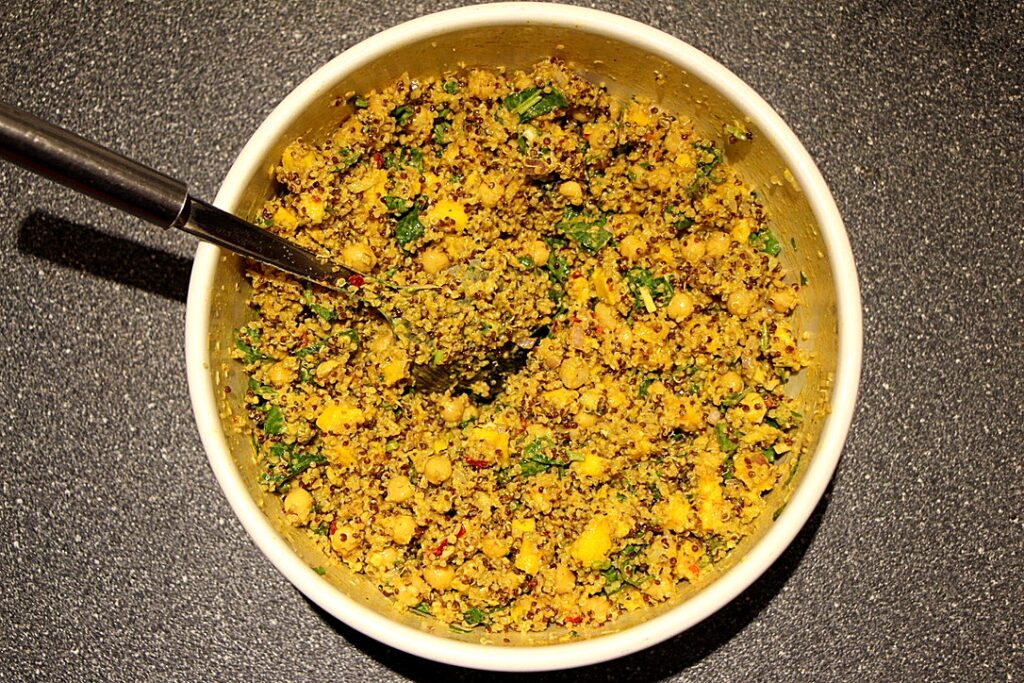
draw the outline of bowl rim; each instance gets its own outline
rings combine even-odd
[[[468,643],[430,634],[396,622],[351,598],[316,573],[289,546],[257,505],[234,463],[222,427],[209,360],[208,333],[214,275],[222,250],[205,242],[198,246],[190,279],[186,314],[185,345],[188,386],[197,426],[210,466],[232,509],[259,549],[290,582],[328,613],[366,635],[399,650],[447,664],[497,671],[536,671],[569,668],[598,663],[634,653],[683,632],[724,606],[752,584],[792,542],[819,502],[838,463],[852,418],[859,384],[863,339],[859,284],[849,240],[832,195],[809,153],[770,105],[728,69],[709,56],[681,40],[640,22],[599,10],[550,3],[512,2],[462,7],[421,16],[371,36],[326,63],[295,88],[280,102],[247,142],[223,181],[214,204],[231,208],[240,200],[247,179],[252,177],[294,116],[329,91],[340,77],[382,56],[396,45],[425,40],[442,33],[485,26],[535,24],[572,28],[637,45],[701,78],[754,121],[759,130],[771,140],[806,195],[826,246],[836,288],[838,351],[830,407],[817,448],[783,512],[740,561],[685,602],[649,620],[614,633],[576,642],[534,646],[505,646]]]

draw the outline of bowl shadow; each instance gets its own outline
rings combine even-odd
[[[508,673],[481,671],[439,663],[400,651],[379,642],[346,625],[307,599],[311,609],[339,635],[370,657],[398,674],[415,681],[446,681],[451,682],[493,680],[531,683],[593,681],[660,680],[677,674],[693,666],[722,647],[750,624],[785,586],[809,548],[822,522],[830,500],[833,485],[831,481],[812,514],[798,535],[783,553],[751,586],[716,613],[684,632],[652,647],[619,659],[575,669],[535,673]]]
[[[152,293],[173,301],[186,302],[192,264],[191,260],[117,236],[109,235],[88,225],[72,222],[54,214],[43,211],[32,211],[20,224],[17,236],[17,250],[23,254],[41,258],[57,265],[93,275],[100,278]]]

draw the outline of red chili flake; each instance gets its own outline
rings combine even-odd
[[[333,536],[337,528],[337,520],[332,520],[332,521],[329,528],[329,535]]]
[[[356,287],[362,287],[365,283],[365,279],[362,275],[358,274],[353,274],[348,277],[347,281],[351,286]]]
[[[313,194],[311,194],[311,198],[314,202],[318,203],[322,201],[322,199],[319,195]]]
[[[476,469],[484,469],[489,467],[493,464],[485,460],[477,459],[469,457],[465,457],[465,462]]]
[[[465,525],[462,525],[456,535],[456,538],[461,538],[466,535],[466,530],[464,526]]]
[[[442,553],[448,543],[447,538],[441,540],[439,545],[434,548],[430,551],[435,557],[439,557]]]
[[[571,617],[565,617],[565,622],[575,625],[579,625],[583,619],[583,615],[578,615]]]
[[[384,163],[383,156],[381,152],[375,152],[372,157],[375,167],[379,169],[383,167]]]
[[[582,274],[578,271],[573,271],[570,275],[571,280],[572,279],[576,279],[582,276]]]
[[[602,326],[599,325],[595,327],[595,331],[598,335],[603,334],[605,330]]]

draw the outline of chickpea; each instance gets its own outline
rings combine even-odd
[[[609,330],[615,329],[618,325],[619,317],[615,309],[611,306],[603,302],[599,302],[596,306],[594,312],[596,320],[599,326]]]
[[[727,303],[727,308],[730,313],[741,317],[745,317],[753,311],[757,303],[757,295],[753,292],[746,289],[737,289],[728,296]]]
[[[541,240],[533,240],[526,245],[526,254],[533,261],[534,265],[539,266],[546,264],[550,255],[550,251],[547,245]]]
[[[444,251],[436,248],[429,248],[420,255],[420,259],[421,265],[426,273],[431,274],[436,274],[448,268],[450,264],[450,259]]]
[[[390,479],[387,486],[387,495],[386,500],[392,502],[401,503],[407,501],[413,496],[414,490],[412,485],[408,477],[403,475],[397,475]]]
[[[543,364],[548,369],[554,370],[561,365],[563,353],[561,347],[555,342],[548,339],[543,339],[538,346],[536,352],[537,357]]]
[[[774,310],[780,313],[788,313],[796,306],[798,302],[796,293],[790,287],[786,287],[776,291],[770,296],[769,300]]]
[[[468,398],[465,394],[455,397],[447,397],[443,399],[440,406],[442,419],[449,424],[455,424],[461,421],[468,404]]]
[[[285,498],[283,506],[285,513],[295,515],[298,519],[299,523],[302,524],[306,522],[312,510],[313,502],[313,498],[311,494],[303,488],[296,486],[291,489]]]
[[[497,559],[504,556],[509,552],[510,544],[507,539],[503,539],[496,536],[489,536],[484,538],[481,544],[481,549],[485,555],[492,559]]]
[[[646,245],[642,239],[634,234],[630,234],[623,238],[619,243],[618,250],[621,255],[631,261],[635,261],[639,257],[646,247]]]
[[[431,567],[424,570],[424,578],[429,585],[438,591],[446,589],[451,583],[455,574],[454,568],[450,567]]]
[[[719,382],[724,393],[730,395],[738,393],[743,389],[744,383],[740,375],[733,371],[728,371],[720,377]]]
[[[436,455],[428,458],[424,466],[424,475],[429,482],[433,484],[440,484],[447,480],[452,474],[452,468],[450,460],[446,456],[440,455]]]
[[[416,524],[414,518],[410,515],[400,515],[394,518],[392,525],[392,539],[398,545],[407,545],[412,539],[416,530]]]
[[[617,334],[617,339],[624,350],[631,348],[634,336],[632,331],[628,325],[622,325]]]
[[[666,312],[669,317],[677,322],[684,320],[692,314],[694,309],[694,304],[693,297],[687,292],[680,291],[675,293],[669,302],[666,308]]]
[[[558,189],[560,195],[566,198],[572,204],[577,205],[582,202],[583,195],[581,185],[575,181],[567,181],[562,183],[561,183]]]
[[[350,268],[361,272],[366,273],[372,270],[376,263],[376,257],[369,245],[358,243],[352,243],[343,248],[341,255],[342,263]]]
[[[588,381],[589,377],[589,370],[586,364],[582,359],[575,357],[569,357],[564,361],[559,370],[559,376],[566,388],[573,389],[577,389]]]
[[[683,258],[692,265],[696,264],[704,257],[706,250],[705,243],[695,237],[689,236],[682,240],[680,248],[680,252]]]
[[[668,166],[661,166],[648,174],[647,177],[648,186],[653,189],[660,190],[666,190],[670,188],[675,177],[673,170]]]
[[[360,545],[360,539],[354,528],[346,525],[338,525],[335,529],[334,533],[330,536],[330,541],[332,549],[343,556],[347,556],[354,552]]]
[[[594,414],[584,411],[579,411],[575,417],[575,421],[579,428],[584,429],[589,429],[596,425],[599,419]]]
[[[719,257],[725,255],[729,250],[731,239],[728,234],[721,232],[714,232],[709,235],[705,242],[705,247],[706,255],[712,257]]]
[[[267,375],[269,382],[275,386],[280,387],[288,384],[296,378],[297,374],[288,359],[286,359],[273,364],[268,371]]]
[[[394,340],[394,335],[389,331],[387,332],[382,332],[374,336],[370,341],[368,345],[370,350],[375,354],[380,355],[384,354],[391,346]]]

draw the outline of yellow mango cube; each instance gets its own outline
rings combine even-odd
[[[424,220],[431,225],[436,225],[445,219],[451,219],[453,225],[456,229],[460,229],[466,225],[468,221],[468,217],[462,204],[450,199],[445,198],[437,202],[428,210],[424,216]]]
[[[603,515],[599,515],[592,520],[570,547],[571,556],[585,566],[592,566],[600,563],[607,559],[612,546],[612,525],[609,519]]]
[[[522,543],[514,563],[515,567],[528,574],[535,574],[541,569],[541,553],[535,542],[531,538],[526,538]]]
[[[607,460],[604,458],[592,453],[585,453],[582,461],[573,463],[572,467],[580,476],[594,478],[598,478],[604,475],[607,469]]]
[[[282,167],[285,172],[302,174],[307,172],[312,169],[316,162],[316,155],[313,150],[300,143],[292,143],[286,147],[282,154]]]
[[[298,223],[298,218],[293,211],[286,207],[280,207],[273,213],[273,221],[275,225],[289,232],[294,231]]]
[[[325,201],[319,195],[303,194],[299,201],[300,208],[312,224],[318,224],[322,222],[326,213]]]
[[[674,532],[683,532],[693,528],[693,510],[684,497],[678,494],[672,494],[656,505],[654,511],[661,521],[664,528]]]
[[[333,403],[329,403],[321,412],[316,421],[317,427],[322,431],[333,434],[345,433],[353,429],[364,420],[365,414],[361,409],[351,406]]]
[[[521,519],[513,519],[511,525],[511,532],[514,537],[518,538],[527,533],[534,532],[536,529],[536,522],[534,518],[523,518]]]
[[[384,383],[389,386],[393,385],[406,376],[406,369],[407,365],[405,361],[401,360],[395,360],[385,364],[381,371]]]

